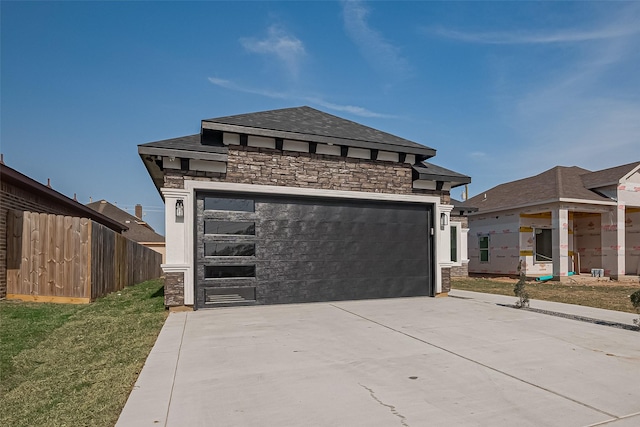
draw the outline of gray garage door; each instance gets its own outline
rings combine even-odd
[[[231,305],[287,303],[428,295],[433,295],[432,239],[429,232],[432,215],[432,205],[310,198],[234,196],[206,193],[197,196],[196,259],[196,304],[198,308]]]

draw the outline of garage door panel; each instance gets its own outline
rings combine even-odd
[[[227,297],[218,294],[234,287],[255,287],[255,292],[242,290],[235,292],[242,295],[255,295],[255,301],[262,304],[424,295],[428,295],[432,292],[431,261],[429,257],[428,212],[433,208],[429,205],[308,198],[253,197],[255,212],[222,212],[205,210],[203,200],[207,195],[199,195],[198,199],[196,299],[209,298],[207,304],[202,300],[197,301],[198,306],[208,306]],[[204,279],[207,274],[223,274],[210,266],[235,264],[255,265],[255,278],[230,278]],[[255,223],[252,230],[233,221]],[[253,249],[255,256],[233,256],[250,254]]]

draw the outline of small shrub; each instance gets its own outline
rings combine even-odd
[[[526,278],[524,274],[521,274],[519,279],[514,288],[514,294],[519,298],[515,305],[518,308],[529,307],[529,296],[526,290]]]
[[[630,299],[632,304],[640,316],[640,291],[639,289],[638,291],[636,291],[630,295]],[[638,319],[634,319],[634,323],[640,327],[640,317]]]

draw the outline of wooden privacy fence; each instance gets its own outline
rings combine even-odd
[[[17,211],[9,211],[7,221],[7,298],[34,301],[77,303],[88,303],[103,295],[143,281],[161,276],[162,255],[127,238],[100,224],[85,218]]]

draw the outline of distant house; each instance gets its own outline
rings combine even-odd
[[[468,250],[468,234],[469,230],[468,219],[469,212],[476,212],[478,208],[468,207],[462,202],[452,198],[451,201],[453,208],[450,214],[450,222],[449,226],[451,235],[450,243],[451,255],[451,277],[468,277],[468,272],[469,257]]]
[[[100,200],[86,205],[86,206],[118,222],[128,228],[123,232],[123,236],[142,245],[150,248],[162,254],[164,263],[165,249],[165,237],[155,232],[151,226],[143,220],[142,206],[139,203],[135,208],[135,216],[104,200]]]
[[[478,207],[478,212],[469,213],[469,273],[506,275],[515,274],[520,261],[528,276],[552,276],[559,279],[572,273],[601,274],[615,279],[630,275],[640,275],[640,161],[593,172],[582,168],[557,166],[538,175],[500,185],[469,199],[464,205]]]
[[[435,150],[412,141],[307,107],[297,107],[202,120],[199,134],[139,145],[139,154],[166,205],[167,258],[165,265],[165,305],[192,305],[198,308],[231,305],[267,304],[445,294],[449,291],[451,270],[449,216],[453,206],[449,205],[450,189],[471,182],[469,177],[425,161],[435,156]]]
[[[68,197],[52,189],[50,185],[44,185],[13,169],[0,162],[0,299],[5,299],[7,292],[7,217],[9,210],[24,211],[88,218],[107,227],[119,234],[128,228],[125,225],[89,208],[75,200]]]

